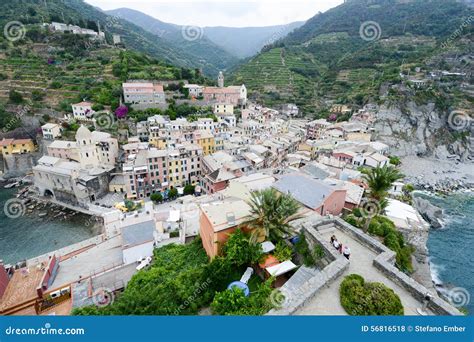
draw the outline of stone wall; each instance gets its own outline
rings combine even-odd
[[[361,231],[361,230],[350,225],[341,219],[335,217],[334,222],[338,227],[346,233],[350,234],[360,242],[366,246],[381,254],[379,254],[374,260],[374,266],[388,278],[406,289],[413,297],[422,302],[426,294],[429,293],[428,289],[407,275],[396,268],[394,264],[396,255],[396,253],[386,247],[377,240]],[[462,315],[462,313],[456,308],[444,300],[432,294],[432,299],[428,305],[428,309],[438,315]]]
[[[318,214],[292,222],[292,226],[297,232],[304,233],[311,248],[316,244],[321,245],[330,263],[319,272],[313,272],[304,266],[300,267],[296,273],[284,284],[280,290],[285,297],[285,301],[281,308],[269,311],[266,315],[291,315],[302,308],[325,286],[329,285],[336,279],[342,275],[349,265],[349,261],[337,252],[322,235],[319,231],[333,227],[343,231],[379,255],[374,260],[374,266],[387,277],[404,288],[416,299],[422,302],[428,291],[425,287],[395,267],[395,261],[396,253],[389,249],[376,239],[361,230],[350,225],[338,217],[320,217]],[[427,308],[437,315],[463,315],[460,311],[439,297],[434,296]]]

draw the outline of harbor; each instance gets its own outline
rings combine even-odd
[[[2,185],[0,192],[0,204],[2,208],[0,215],[0,259],[6,264],[24,263],[29,259],[93,238],[101,233],[102,228],[99,222],[93,219],[88,215],[54,204],[37,200],[26,195],[25,188],[12,187],[6,188]]]

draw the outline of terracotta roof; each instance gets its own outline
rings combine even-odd
[[[26,144],[32,142],[32,140],[30,139],[2,139],[4,140],[0,141],[0,146],[6,146],[16,144]]]
[[[274,256],[270,254],[265,258],[265,260],[260,263],[259,264],[259,265],[262,269],[279,264],[279,260]]]
[[[218,87],[205,87],[203,90],[203,94],[240,94],[240,87],[226,87],[222,88]]]
[[[81,102],[78,103],[72,105],[74,106],[92,106],[92,103],[85,101]]]
[[[11,144],[14,140],[15,139],[5,139],[5,138],[1,141],[0,142],[0,146],[7,146]]]

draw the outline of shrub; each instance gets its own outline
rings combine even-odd
[[[358,227],[358,222],[355,216],[351,214],[349,215],[345,218],[345,220],[346,222],[355,227]]]
[[[355,208],[352,210],[352,214],[356,217],[359,218],[363,217],[362,212],[360,208]]]
[[[45,96],[45,93],[43,91],[37,90],[33,90],[32,93],[32,100],[34,101],[38,101],[38,102],[43,100]]]
[[[381,283],[366,283],[362,277],[355,274],[351,274],[344,279],[340,287],[340,296],[341,304],[349,315],[359,315],[363,316],[370,315],[404,315],[404,310],[401,301],[397,294],[391,289]]]
[[[310,267],[315,265],[316,261],[313,254],[310,249],[305,236],[302,232],[299,236],[299,241],[295,244],[295,248],[296,252],[302,256],[304,265]]]
[[[62,87],[62,83],[58,81],[52,81],[50,84],[50,88],[53,89],[58,89]]]
[[[273,253],[276,258],[281,262],[288,260],[290,260],[292,256],[292,249],[283,241],[279,241],[276,245],[274,253]]]
[[[235,288],[226,290],[216,294],[211,305],[212,314],[223,315],[260,315],[264,314],[274,307],[270,300],[270,295],[272,292],[271,284],[274,279],[270,277],[266,282],[259,284],[257,290],[251,293],[250,297],[245,297],[243,291]]]
[[[211,309],[213,314],[222,315],[230,314],[238,312],[244,307],[248,304],[249,300],[245,295],[242,289],[236,288],[234,288],[226,290],[216,294],[213,301],[211,305]]]
[[[14,90],[10,90],[9,95],[9,99],[12,103],[19,104],[23,102],[23,98],[22,94]]]

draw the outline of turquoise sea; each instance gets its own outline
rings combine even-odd
[[[455,194],[444,197],[435,196],[423,194],[419,195],[427,199],[431,202],[444,210],[444,227],[439,229],[431,229],[428,242],[432,275],[434,281],[438,284],[442,284],[448,288],[454,287],[463,289],[463,301],[468,303],[464,306],[467,308],[470,315],[474,315],[474,258],[472,253],[474,242],[474,194],[470,193],[464,193],[462,194]]]
[[[77,215],[68,220],[61,221],[50,217],[41,218],[37,216],[29,215],[24,215],[17,218],[11,218],[5,215],[4,209],[6,201],[15,197],[16,189],[2,189],[0,191],[0,259],[7,263],[14,263],[40,255],[84,240],[94,236],[93,230],[85,225],[85,215]]]

